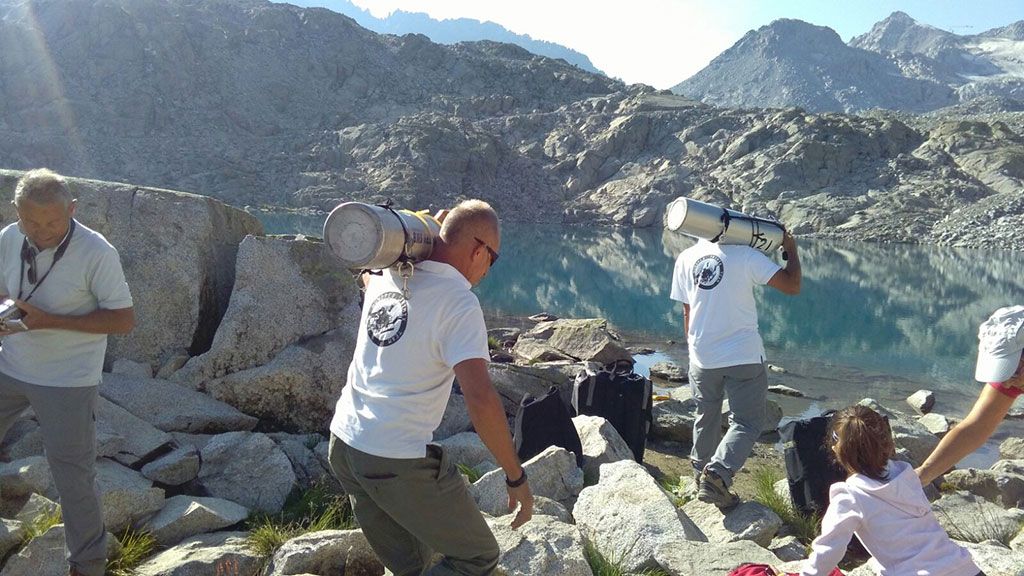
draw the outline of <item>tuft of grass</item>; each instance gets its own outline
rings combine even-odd
[[[659,569],[648,569],[638,573],[632,573],[627,571],[622,565],[628,550],[623,552],[617,560],[611,560],[601,553],[593,543],[589,541],[585,543],[584,554],[594,576],[624,576],[628,575],[645,576],[668,576],[667,573]]]
[[[21,541],[22,546],[26,545],[34,539],[40,536],[54,526],[62,523],[62,512],[60,507],[56,507],[52,513],[42,512],[25,525],[25,532]]]
[[[792,528],[797,539],[805,545],[809,545],[817,535],[820,519],[818,515],[806,515],[794,509],[788,499],[775,492],[774,486],[783,476],[776,470],[765,465],[753,471],[754,489],[754,500],[769,508],[779,516],[785,524]]]
[[[979,543],[989,540],[995,540],[1008,547],[1010,543],[1020,532],[1023,524],[995,516],[986,508],[979,503],[974,513],[969,515],[976,520],[980,520],[977,525],[967,526],[958,525],[955,521],[945,510],[935,509],[936,514],[942,516],[944,520],[943,524],[947,529],[948,536],[956,540],[974,543]]]
[[[279,515],[262,514],[252,517],[249,522],[248,548],[264,563],[268,562],[275,552],[286,542],[291,539],[306,533],[327,530],[345,530],[357,527],[348,498],[323,484],[318,484],[304,492],[292,494]]]
[[[155,537],[147,531],[136,531],[129,528],[118,539],[121,545],[121,552],[115,557],[107,561],[106,576],[135,576],[137,567],[155,551],[157,543]]]
[[[456,465],[461,474],[466,476],[468,480],[471,484],[474,483],[481,478],[481,474],[472,467],[461,463]]]
[[[501,341],[497,338],[493,336],[488,336],[487,340],[488,344],[488,348],[491,350],[502,350]]]

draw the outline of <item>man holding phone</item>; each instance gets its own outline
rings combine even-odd
[[[25,409],[31,407],[37,417],[50,469],[59,495],[64,521],[70,576],[103,576],[106,562],[106,535],[95,479],[96,442],[94,416],[108,334],[127,334],[134,326],[133,302],[116,249],[100,234],[73,220],[76,203],[64,178],[46,168],[26,172],[16,185],[13,201],[19,220],[0,230],[0,269],[5,295],[21,312],[4,314],[0,339],[0,439]]]

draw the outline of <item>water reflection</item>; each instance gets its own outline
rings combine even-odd
[[[788,356],[797,356],[915,378],[923,377],[949,382],[970,382],[974,358],[976,326],[998,307],[1024,300],[1024,253],[802,240],[800,244],[804,276],[802,294],[791,298],[766,288],[758,291],[761,330],[767,346]],[[529,315],[543,310],[561,316],[608,318],[617,327],[663,339],[680,339],[681,307],[668,299],[674,257],[693,241],[662,230],[613,230],[520,225],[503,230],[502,261],[476,290],[486,308],[510,315]]]
[[[837,364],[875,372],[937,382],[937,386],[971,383],[977,325],[997,308],[1012,303],[1024,303],[1024,253],[913,246],[800,240],[804,276],[802,294],[791,298],[769,289],[757,290],[761,331],[772,357]],[[565,317],[605,317],[620,329],[649,336],[653,340],[681,339],[681,307],[667,298],[675,255],[693,243],[684,236],[660,230],[597,229],[522,224],[504,226],[501,261],[476,290],[485,308],[494,313],[521,316],[544,311]],[[257,213],[268,233],[301,233],[320,236],[325,215]]]

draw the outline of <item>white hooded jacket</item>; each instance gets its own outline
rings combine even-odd
[[[823,576],[829,574],[843,557],[854,533],[881,567],[880,576],[974,576],[980,572],[967,550],[954,543],[939,524],[912,467],[906,462],[890,460],[887,469],[889,481],[878,481],[860,474],[851,475],[847,481],[833,484],[830,490],[830,503],[822,522],[822,533],[812,544],[812,553],[804,564],[801,576]]]

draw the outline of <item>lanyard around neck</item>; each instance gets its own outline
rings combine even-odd
[[[57,263],[65,253],[70,243],[76,224],[75,220],[71,218],[68,232],[56,250],[51,265],[47,271],[35,284],[35,285],[23,301],[28,301],[49,275]],[[26,259],[25,255],[29,248],[27,235],[23,240],[20,261],[21,259],[19,282],[18,299],[21,300],[23,285]]]

